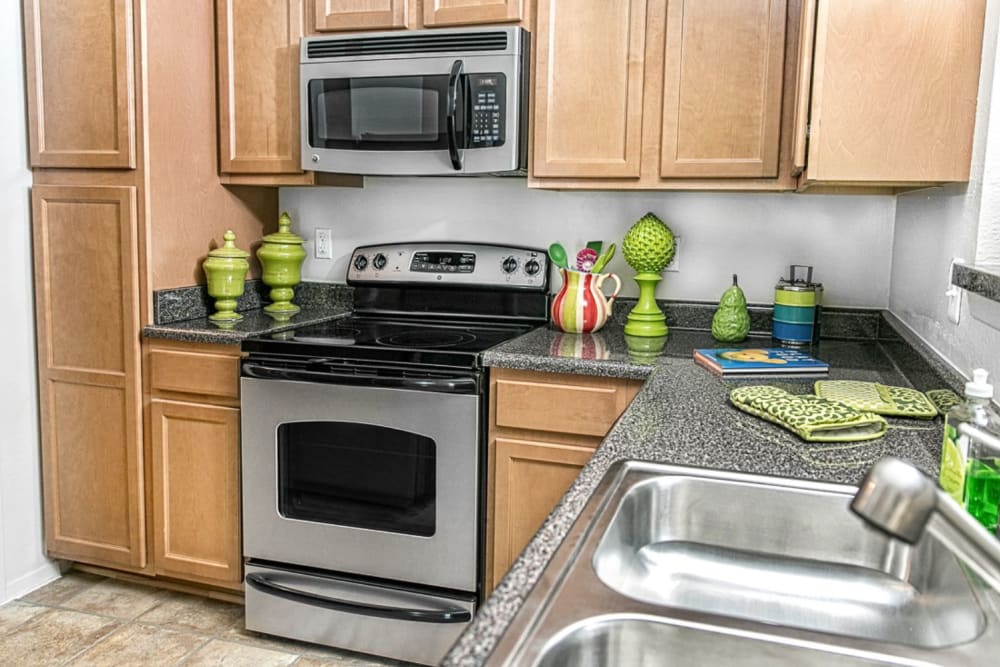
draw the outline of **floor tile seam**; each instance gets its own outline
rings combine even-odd
[[[154,609],[145,610],[138,615],[133,617],[126,617],[114,616],[88,610],[83,610],[62,605],[39,605],[46,606],[52,609],[63,611],[67,611],[116,621],[122,624],[127,624],[137,620],[143,615]]]
[[[196,653],[206,646],[214,638],[210,636],[206,636],[203,641],[194,647],[182,656],[180,657],[173,663],[174,667],[177,667],[181,665]]]
[[[0,639],[1,639],[10,635],[19,628],[30,621],[38,615],[46,612],[40,612],[40,613],[22,620],[0,632]],[[39,605],[32,603],[26,603],[32,605],[49,609],[48,605]],[[7,603],[0,606],[1,607],[8,607],[12,603]],[[13,602],[20,602],[19,598],[18,600],[10,601]]]
[[[217,637],[209,637],[204,643],[181,659],[181,661],[174,664],[179,666],[184,664],[193,657],[195,653],[203,648],[213,641],[218,641],[227,644],[235,644],[238,646],[292,656],[296,659],[288,663],[288,667],[293,665],[305,656],[301,654],[282,651],[276,649],[250,645]]]
[[[100,644],[119,630],[125,626],[125,624],[117,621],[115,626],[110,628],[110,630],[73,654],[65,660],[59,663],[59,667],[70,664],[79,657],[91,649]]]

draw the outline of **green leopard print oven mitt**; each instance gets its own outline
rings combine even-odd
[[[927,419],[931,419],[937,416],[938,410],[923,392],[910,388],[884,385],[872,382],[844,380],[825,380],[816,382],[814,386],[816,395],[845,404],[860,411],[867,411],[882,415]]]
[[[730,392],[730,401],[740,410],[775,423],[791,431],[806,441],[827,442],[848,442],[874,439],[882,436],[888,427],[885,419],[871,412],[857,410],[845,404],[812,395],[795,395],[778,388],[769,386],[742,386]]]

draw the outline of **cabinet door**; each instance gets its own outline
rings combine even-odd
[[[523,0],[424,0],[423,24],[428,27],[454,25],[466,25],[484,23],[514,22],[523,20],[524,16]]]
[[[240,518],[239,509],[239,409],[194,403],[153,399],[150,406],[151,424],[155,571],[160,574],[188,579],[192,578],[222,583],[239,583],[241,579]]]
[[[140,368],[139,358],[138,265],[136,246],[136,195],[134,187],[82,187],[34,186],[32,196],[39,386],[46,543],[50,556],[138,570],[146,565],[145,545]]]
[[[365,30],[406,28],[408,24],[408,0],[313,0],[315,12],[314,18],[316,31]]]
[[[669,0],[666,25],[663,85],[663,103],[660,177],[776,177],[778,169],[786,15],[786,0]]]
[[[570,0],[540,0],[537,7],[533,163],[533,175],[539,177],[639,177],[640,165],[645,40],[646,0],[583,3]]]
[[[302,0],[260,0],[250,3],[233,0],[217,0],[217,25],[219,100],[220,173],[301,174],[299,123],[299,41],[303,34]]]
[[[494,497],[493,558],[492,588],[498,583],[571,485],[594,452],[592,448],[577,446],[497,437],[492,444],[495,463]]]
[[[26,0],[24,10],[30,164],[34,167],[95,168],[135,168],[135,111],[134,107],[132,3],[128,0],[97,2],[93,0]]]
[[[978,88],[985,0],[913,0],[905,3],[905,12],[892,0],[818,0],[806,180],[827,182],[920,183],[968,180]]]

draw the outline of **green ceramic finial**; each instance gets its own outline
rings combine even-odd
[[[236,237],[230,229],[224,233],[224,243],[222,247],[212,250],[203,264],[203,268],[207,281],[207,289],[209,296],[215,299],[216,312],[209,316],[209,320],[220,325],[241,320],[242,316],[235,311],[238,297],[244,293],[245,279],[249,266],[247,259],[249,253],[234,246]]]
[[[655,286],[661,280],[660,273],[672,259],[676,249],[674,235],[671,229],[652,213],[647,213],[632,226],[624,238],[622,246],[623,254],[627,263],[638,272],[635,280],[639,288],[639,297],[636,305],[628,315],[624,330],[627,335],[653,338],[667,335],[668,329],[665,323],[665,316],[655,301]]]
[[[301,308],[291,303],[294,293],[293,287],[300,282],[300,269],[306,253],[303,247],[303,239],[290,231],[291,219],[286,211],[280,215],[278,223],[279,231],[264,237],[257,254],[262,266],[262,281],[268,286],[272,288],[269,295],[272,303],[264,307],[265,312],[274,315],[288,315],[298,312]]]

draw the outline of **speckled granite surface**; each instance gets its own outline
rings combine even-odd
[[[881,311],[872,309],[829,307],[821,310],[821,336],[842,339],[869,339],[877,337]],[[669,329],[701,330],[706,331],[711,330],[711,321],[718,304],[714,303],[689,301],[657,301],[666,318],[665,322]],[[749,304],[750,332],[756,335],[770,335],[772,322],[773,306],[766,304]],[[625,325],[628,314],[637,302],[634,298],[617,299],[613,307],[612,321],[620,325]]]
[[[208,321],[207,317],[170,323],[165,325],[152,325],[144,327],[142,333],[143,337],[202,343],[227,344],[237,344],[246,338],[283,332],[299,327],[337,319],[351,313],[351,307],[310,306],[305,308],[285,321],[279,321],[260,310],[242,313],[244,318],[227,329]]]
[[[154,316],[156,324],[145,327],[142,333],[144,337],[194,342],[226,344],[238,343],[248,337],[269,334],[339,318],[349,313],[352,307],[352,289],[346,285],[304,282],[296,287],[293,302],[301,307],[301,311],[286,321],[280,321],[265,313],[261,308],[269,302],[267,296],[268,288],[259,280],[247,281],[245,292],[236,309],[244,318],[230,327],[223,327],[208,320],[208,315],[214,308],[204,286],[198,286],[156,291],[154,295]]]
[[[952,283],[966,290],[994,301],[1000,301],[1000,265],[965,265],[957,264],[953,267],[952,278]]]
[[[728,403],[728,393],[736,386],[761,382],[757,380],[723,380],[691,361],[692,348],[716,346],[707,332],[672,331],[661,354],[655,360],[633,359],[618,325],[610,325],[596,334],[603,342],[577,345],[555,330],[541,329],[489,351],[485,359],[491,366],[649,379],[564,497],[443,661],[445,665],[479,666],[488,657],[607,469],[617,460],[632,459],[843,483],[856,484],[871,464],[889,452],[909,460],[934,476],[937,472],[942,419],[927,421],[891,419],[888,434],[879,440],[857,443],[808,443],[774,425],[736,410]],[[880,318],[871,324],[880,338],[865,341],[823,340],[811,351],[831,364],[830,379],[853,379],[916,387],[922,390],[940,388],[961,389],[961,379],[926,350],[903,329],[894,325],[894,317]],[[795,393],[810,393],[814,379],[790,379],[767,382]],[[746,340],[743,346],[769,346],[769,337]]]

